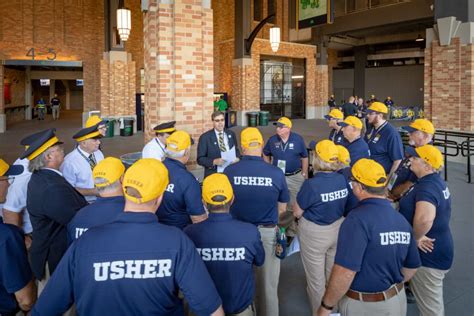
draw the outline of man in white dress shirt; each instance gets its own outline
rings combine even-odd
[[[91,127],[82,129],[72,137],[78,142],[78,145],[65,157],[60,169],[65,179],[77,190],[85,197],[88,202],[92,202],[96,199],[97,193],[97,189],[95,188],[92,173],[93,169],[97,163],[104,159],[104,155],[99,149],[101,135],[97,128],[97,124]]]
[[[175,120],[170,122],[166,122],[158,125],[154,127],[154,129],[156,136],[144,146],[142,153],[142,158],[154,158],[158,160],[163,161],[165,157],[166,140],[175,130]]]

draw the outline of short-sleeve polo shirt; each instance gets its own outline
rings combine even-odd
[[[410,225],[403,216],[392,208],[389,201],[384,199],[370,198],[361,201],[358,206],[350,212],[340,228],[338,239],[335,263],[356,273],[350,288],[356,291],[370,293],[385,291],[393,285],[403,281],[402,268],[416,269],[421,264],[415,239]]]
[[[314,177],[305,181],[297,196],[297,202],[300,208],[304,210],[303,217],[308,220],[319,225],[329,225],[339,219],[343,216],[348,195],[348,185],[344,176],[336,172],[324,173],[326,172],[317,172]]]
[[[454,253],[454,249],[453,240],[449,225],[451,214],[451,195],[446,184],[442,179],[439,174],[433,173],[419,179],[406,195],[402,197],[399,204],[401,214],[412,224],[416,208],[416,203],[420,201],[428,202],[435,206],[436,210],[436,215],[432,227],[425,235],[430,238],[435,239],[433,252],[425,253],[420,251],[421,260],[423,266],[436,269],[445,270],[450,269],[453,261]]]
[[[289,203],[290,197],[285,176],[278,168],[265,162],[261,157],[243,156],[240,161],[227,167],[224,172],[232,185],[234,193],[234,200],[230,212],[233,217],[239,220],[257,225],[269,225],[278,223],[278,202],[285,203]]]
[[[164,163],[169,172],[169,184],[164,194],[162,203],[156,213],[160,222],[166,225],[170,225],[182,229],[192,223],[190,217],[204,214],[205,212],[202,201],[201,190],[199,183],[196,179],[193,174],[186,170],[185,165],[175,159],[165,158]]]
[[[0,314],[16,312],[17,304],[14,293],[24,288],[32,279],[32,273],[28,261],[23,236],[16,226],[0,223],[0,309]]]
[[[377,129],[374,127],[368,128],[365,138],[370,150],[370,154],[371,158],[381,164],[384,168],[387,175],[390,171],[394,161],[403,159],[403,146],[401,138],[397,130],[388,122],[386,122]]]
[[[278,160],[285,161],[286,163],[285,173],[292,173],[302,169],[302,164],[301,159],[308,157],[307,149],[303,138],[298,134],[291,132],[288,139],[285,144],[278,135],[274,135],[269,138],[262,152],[267,156],[272,156],[273,158],[272,163],[274,166],[278,166]]]
[[[209,315],[220,306],[222,302],[210,276],[192,241],[180,230],[174,227],[163,225],[158,222],[155,214],[139,212],[122,212],[114,223],[92,228],[72,244],[64,256],[39,299],[34,307],[33,315],[59,315],[68,309],[74,301],[79,315],[99,316],[104,315],[183,315],[182,301],[178,296],[178,291],[182,292],[192,311],[197,315]]]
[[[265,254],[258,229],[254,225],[233,219],[229,213],[211,213],[206,221],[186,227],[184,231],[194,243],[206,266],[211,276],[223,302],[223,307],[226,314],[237,314],[245,309],[252,303],[255,293],[255,282],[253,269],[254,265],[261,266],[264,262]]]

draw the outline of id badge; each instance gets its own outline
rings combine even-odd
[[[277,165],[277,167],[283,171],[283,173],[286,173],[286,161],[284,160],[278,160]]]
[[[395,183],[398,177],[398,174],[397,173],[393,173],[389,180],[387,186],[387,188],[390,192],[392,190]]]

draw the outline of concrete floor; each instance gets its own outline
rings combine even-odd
[[[472,272],[474,259],[474,235],[473,231],[474,223],[474,184],[466,184],[465,166],[457,163],[448,163],[449,186],[453,197],[453,208],[451,225],[455,246],[455,254],[454,265],[446,277],[444,285],[444,296],[446,311],[446,315],[474,316],[474,276]],[[63,111],[61,120],[54,122],[48,114],[46,121],[25,121],[9,125],[7,133],[0,134],[0,157],[11,163],[20,155],[23,149],[18,143],[23,137],[40,130],[56,126],[60,139],[65,142],[66,153],[74,147],[72,135],[80,129],[81,121],[81,113],[77,111]],[[299,253],[285,259],[282,263],[279,292],[280,302],[280,315],[287,316],[311,315],[305,288],[305,276]],[[116,137],[103,139],[103,150],[106,156],[119,156],[126,153],[141,151],[143,144],[143,133],[140,132],[130,137]],[[328,133],[326,123],[322,120],[294,120],[294,130],[302,135],[306,141],[324,139]],[[274,126],[260,127],[265,139],[274,133]],[[414,316],[419,314],[415,304],[409,304],[408,309],[408,316]],[[235,130],[237,134],[242,129],[236,126]],[[399,125],[407,123],[396,123]]]

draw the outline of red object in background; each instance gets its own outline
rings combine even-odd
[[[10,84],[6,83],[4,83],[4,104],[8,104],[11,103],[11,97]]]

